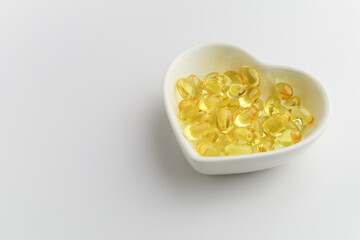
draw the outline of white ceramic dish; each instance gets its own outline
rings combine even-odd
[[[295,155],[300,154],[315,142],[324,130],[327,121],[329,117],[330,106],[329,97],[326,89],[320,81],[313,77],[303,72],[285,67],[272,66],[267,64],[262,63],[238,47],[225,44],[207,44],[188,49],[177,57],[171,64],[168,69],[165,77],[164,90],[164,97],[166,109],[169,120],[178,142],[185,156],[193,168],[201,173],[208,174],[229,174],[256,171],[274,167],[286,163]],[[271,86],[276,82],[283,81],[289,82],[294,88],[295,95],[300,96],[302,100],[302,104],[312,112],[314,116],[314,123],[306,129],[302,141],[289,147],[269,152],[246,155],[219,157],[204,157],[198,154],[194,148],[183,135],[182,130],[178,116],[178,106],[179,98],[175,88],[176,82],[179,78],[188,76],[194,74],[201,78],[206,74],[210,72],[224,72],[228,70],[237,70],[244,65],[253,67],[258,70],[262,81],[260,87],[262,94],[262,99],[265,99],[270,93]]]

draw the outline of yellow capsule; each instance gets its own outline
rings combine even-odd
[[[192,99],[197,97],[201,94],[200,80],[197,76],[193,75],[191,75],[187,78],[181,78],[177,81],[176,86],[179,93],[184,99]]]
[[[203,136],[209,133],[210,127],[209,123],[203,122],[194,122],[196,123],[189,124],[185,127],[184,132],[185,137],[190,140],[197,140],[199,139]]]
[[[209,81],[217,81],[217,78],[216,77],[220,74],[216,72],[213,72],[208,74],[202,79],[203,84],[204,83],[205,83]]]
[[[240,106],[244,107],[248,107],[249,106],[253,103],[260,97],[261,93],[259,89],[260,88],[253,87],[249,87],[245,92],[239,99]]]
[[[208,113],[201,111],[199,112],[198,112],[194,118],[193,117],[192,122],[209,122],[211,117],[212,116]]]
[[[233,83],[241,83],[240,77],[238,73],[234,71],[228,71],[223,74],[226,75],[230,78]]]
[[[290,112],[292,119],[297,119],[297,118],[301,119],[301,120],[304,125],[308,125],[312,123],[313,121],[313,117],[312,115],[306,108],[298,106],[297,106],[290,108]]]
[[[254,69],[250,67],[246,66],[242,67],[241,66],[240,72],[240,76],[243,82],[247,85],[251,87],[258,87],[260,84],[260,77],[257,71]]]
[[[286,100],[290,98],[293,94],[293,90],[290,84],[283,82],[278,82],[274,87],[274,91],[273,89],[274,96],[279,98],[283,100]]]
[[[264,104],[263,99],[262,101],[259,97],[257,100],[256,99],[253,105],[259,109],[259,111],[263,111],[264,109]]]
[[[223,100],[221,95],[216,94],[208,95],[204,94],[200,100],[198,105],[200,110],[207,112],[210,112],[221,105],[222,101]]]
[[[259,153],[260,152],[266,152],[271,151],[275,149],[275,138],[273,136],[269,135],[266,136],[262,138],[261,139],[257,147]]]
[[[226,84],[231,82],[231,81],[230,77],[224,74],[220,74],[216,76],[216,79],[219,85],[223,88]]]
[[[277,139],[278,143],[285,146],[289,146],[294,144],[300,141],[301,140],[302,134],[300,130],[299,129],[291,128],[286,128]]]
[[[301,101],[300,97],[296,96],[294,96],[288,99],[289,100],[284,101],[283,106],[288,109],[290,109],[290,108],[295,106],[299,106],[301,105]]]
[[[233,129],[227,134],[229,139],[232,143],[249,143],[253,141],[254,139],[254,134],[250,127],[238,127]]]
[[[281,116],[275,115],[268,118],[268,119],[264,121],[263,126],[263,131],[267,134],[271,134],[275,136],[276,136],[284,129],[286,122]]]
[[[220,108],[217,114],[217,127],[223,132],[225,132],[229,130],[232,125],[232,117],[233,119],[232,112],[227,107],[224,107]]]
[[[249,144],[240,144],[242,145],[234,144],[230,144],[225,147],[225,152],[227,156],[230,156],[241,155],[249,154],[253,153],[253,146]]]
[[[223,151],[225,147],[231,143],[229,140],[228,136],[223,134],[219,135],[215,142],[215,143],[220,149],[221,150]]]
[[[235,123],[236,126],[241,127],[248,126],[254,121],[257,119],[259,111],[256,107],[249,107],[241,109],[236,113],[234,124]]]
[[[288,121],[285,126],[285,128],[294,129],[300,130],[301,131],[297,125],[294,121]]]
[[[229,99],[229,98],[225,100],[224,105],[224,106],[228,107],[233,114],[240,108],[239,101],[237,100]]]
[[[240,83],[227,83],[224,89],[225,94],[231,99],[238,99],[245,93],[246,89],[244,85]]]
[[[181,105],[178,107],[180,108],[179,115],[180,119],[185,120],[190,120],[196,117],[199,111],[199,109],[197,105],[194,101],[190,100],[183,100]]]
[[[203,89],[207,91],[208,93],[215,94],[220,94],[222,91],[222,86],[220,85],[219,84],[217,80],[217,75],[218,77],[219,73],[213,72],[214,73],[210,73],[205,76],[202,81],[203,83]]]
[[[270,116],[277,115],[282,116],[285,121],[289,121],[291,120],[291,116],[289,111],[286,108],[279,104],[273,103],[275,104],[270,105],[269,110]]]
[[[205,156],[212,157],[221,156],[222,154],[221,150],[219,148],[216,144],[209,142],[204,142],[198,145],[198,151],[201,156]]]
[[[303,124],[301,119],[299,118],[295,118],[297,119],[294,119],[290,122],[292,122],[296,125],[299,130],[303,132],[306,126],[303,125],[305,124]]]
[[[268,98],[265,103],[264,110],[265,114],[270,116],[271,115],[272,107],[273,104],[281,104],[281,100],[277,97],[273,96],[272,96],[268,97]]]

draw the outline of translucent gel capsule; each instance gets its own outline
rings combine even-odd
[[[224,132],[228,131],[229,129],[232,125],[233,118],[232,113],[227,107],[223,107],[219,109],[217,113],[217,125],[220,130]]]
[[[218,74],[216,78],[218,83],[222,88],[226,86],[225,85],[232,82],[229,76],[228,76],[224,74]]]
[[[249,87],[245,92],[239,99],[240,106],[244,107],[248,107],[249,106],[253,103],[260,97],[261,93],[259,89],[255,87]]]
[[[260,77],[256,70],[250,67],[246,66],[243,67],[242,66],[239,72],[241,78],[244,83],[245,84],[251,87],[258,87],[260,84]]]
[[[182,78],[177,81],[176,86],[177,89],[180,95],[185,99],[192,99],[198,97],[200,94],[201,93],[200,80],[197,76],[193,75],[192,75],[187,78]]]
[[[199,112],[198,112],[194,118],[193,117],[192,122],[209,122],[211,117],[212,116],[208,113],[201,111]]]
[[[228,71],[223,74],[226,75],[230,78],[233,83],[241,83],[241,79],[240,78],[239,73],[238,73],[234,71]]]
[[[290,122],[293,122],[298,128],[301,132],[303,132],[306,126],[303,124],[301,119],[299,118],[295,118],[297,119],[294,119]]]
[[[291,120],[291,116],[289,111],[286,108],[279,104],[273,103],[275,104],[270,105],[269,110],[270,116],[277,115],[282,116],[285,121],[289,121]]]
[[[294,144],[300,141],[302,136],[301,130],[292,128],[286,128],[277,139],[278,143],[285,146],[289,146]]]
[[[227,135],[222,134],[220,135],[219,135],[215,142],[215,143],[219,148],[219,149],[223,151],[226,146],[230,144],[231,144],[231,143]]]
[[[275,149],[275,138],[273,136],[269,135],[263,137],[258,144],[257,149],[258,147],[258,152],[266,152],[271,151]]]
[[[209,142],[206,142],[199,144],[198,149],[198,153],[199,151],[200,155],[205,156],[214,157],[223,155],[222,154],[222,153],[218,146],[216,144]]]
[[[185,127],[184,132],[185,137],[190,140],[197,140],[199,139],[203,136],[209,133],[210,127],[209,123],[203,122],[194,122],[196,123],[189,124]]]
[[[270,116],[272,111],[272,105],[275,104],[281,104],[281,100],[277,97],[273,96],[271,96],[266,100],[265,104],[264,109],[265,114]]]
[[[216,72],[214,72],[207,74],[202,80],[203,84],[204,83],[211,81],[217,81],[217,78],[216,77],[220,74]]]
[[[204,82],[203,87],[203,89],[207,91],[209,93],[214,94],[218,94],[222,93],[222,89],[221,84],[220,86],[216,80],[213,80],[211,81]]]
[[[227,99],[226,105],[224,106],[227,106],[233,114],[237,111],[238,111],[238,110],[240,107],[239,101],[230,99]]]
[[[280,116],[275,115],[270,117],[266,120],[264,121],[263,126],[263,131],[267,134],[271,134],[275,136],[279,134],[284,128],[286,123]]]
[[[179,106],[180,110],[179,111],[179,115],[180,119],[185,120],[190,120],[196,117],[199,112],[199,109],[197,105],[194,101],[190,100],[184,100],[182,104]]]
[[[259,108],[259,112],[260,111],[264,110],[264,101],[259,98],[255,100],[254,104],[255,108],[256,106],[258,110]]]
[[[224,89],[225,94],[231,99],[239,99],[246,91],[246,89],[244,85],[240,83],[227,83]]]
[[[304,125],[308,125],[312,123],[313,121],[313,117],[312,115],[306,108],[298,106],[297,106],[290,108],[290,112],[292,119],[297,119],[297,118],[301,119],[301,120]]]
[[[223,100],[221,95],[213,94],[209,95],[203,95],[199,102],[199,109],[206,112],[210,112],[221,105],[222,101]]]
[[[239,143],[239,139],[241,143],[249,143],[253,141],[254,139],[254,134],[250,127],[240,127],[232,129],[227,135],[230,142],[235,143]]]
[[[253,146],[249,144],[240,144],[242,145],[234,144],[230,144],[225,147],[225,152],[227,156],[231,156],[240,155],[249,154],[253,153]]]
[[[286,100],[290,98],[293,94],[293,90],[291,86],[288,83],[282,82],[275,84],[273,91],[274,96],[279,98],[283,100]]]
[[[259,111],[256,107],[249,107],[241,109],[236,113],[234,124],[235,123],[236,126],[241,127],[248,126],[254,121],[257,119]]]
[[[301,105],[301,101],[300,97],[296,96],[294,96],[285,101],[284,102],[282,105],[286,108],[289,109],[292,107],[296,106],[300,106]]]

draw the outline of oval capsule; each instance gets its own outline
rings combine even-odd
[[[240,74],[241,80],[242,78],[243,83],[251,87],[258,87],[260,84],[260,77],[258,73],[255,69],[248,66],[245,66],[241,67],[239,72]]]
[[[176,86],[177,89],[179,94],[185,99],[190,99],[197,98],[200,94],[201,93],[200,80],[197,76],[193,75],[191,75],[187,78],[182,78],[177,81]]]

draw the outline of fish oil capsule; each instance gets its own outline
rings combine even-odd
[[[224,149],[227,145],[231,144],[231,143],[227,135],[222,134],[220,135],[219,135],[215,142],[215,143],[219,148],[220,150],[224,150]]]
[[[289,129],[287,128],[292,129],[296,129],[300,131],[301,131],[297,125],[298,124],[296,124],[292,121],[288,121],[285,126],[286,129]]]
[[[234,71],[228,71],[223,74],[226,75],[230,78],[233,83],[241,83],[241,82],[240,78],[239,73],[238,73]]]
[[[286,108],[289,109],[292,107],[296,106],[300,106],[301,105],[301,101],[300,97],[296,96],[294,96],[285,101],[284,102],[282,105]]]
[[[297,119],[294,119],[290,122],[293,122],[301,132],[303,132],[306,126],[303,124],[301,119],[299,118],[295,118]]]
[[[236,113],[234,124],[235,123],[236,126],[241,127],[248,126],[254,121],[257,119],[259,111],[256,107],[249,107],[241,109]]]
[[[248,143],[252,142],[254,138],[254,134],[250,127],[239,127],[233,129],[227,134],[229,139],[232,143],[239,143],[239,139],[240,141],[240,143]]]
[[[264,109],[264,104],[263,99],[262,101],[259,97],[257,100],[256,99],[253,105],[259,109],[259,111],[263,111]]]
[[[300,130],[299,129],[291,128],[287,128],[282,132],[280,136],[278,136],[277,141],[280,144],[284,146],[289,146],[294,144],[300,141],[302,136],[302,134]]]
[[[267,152],[271,151],[275,149],[275,138],[273,136],[269,135],[266,136],[262,138],[261,139],[257,147],[259,153],[260,152]]]
[[[203,83],[203,89],[207,91],[208,93],[215,94],[220,94],[222,91],[222,87],[219,83],[218,84],[217,77],[219,74],[220,73],[212,72],[214,73],[210,73],[205,76],[202,81]]]
[[[293,90],[290,84],[283,82],[278,82],[274,87],[273,92],[274,96],[279,98],[283,100],[286,100],[290,98],[293,94]]]
[[[218,83],[222,88],[226,86],[225,85],[232,82],[229,76],[228,76],[224,74],[220,74],[216,76],[216,79]]]
[[[203,95],[199,102],[199,109],[206,112],[210,112],[214,110],[216,108],[220,106],[222,101],[223,100],[221,95],[216,94],[212,94],[210,95]]]
[[[284,128],[286,123],[281,116],[275,115],[268,118],[268,119],[264,121],[263,126],[263,131],[267,134],[271,134],[275,136],[277,136]]]
[[[227,106],[233,114],[240,108],[239,101],[230,99],[227,99],[226,105],[224,106]]]
[[[185,120],[190,120],[194,118],[195,118],[199,111],[199,109],[197,105],[194,101],[190,100],[183,100],[183,102],[180,106],[179,109],[180,107],[179,115],[180,119]]]
[[[304,125],[308,125],[312,123],[313,121],[313,117],[312,115],[306,108],[298,106],[297,106],[290,108],[290,112],[292,119],[297,119],[297,118],[301,119],[301,120]]]
[[[213,143],[209,142],[204,142],[200,144],[199,143],[198,150],[199,154],[202,156],[214,157],[223,155],[221,151],[217,145]]]
[[[201,111],[199,112],[198,112],[194,118],[193,117],[192,122],[209,122],[211,117],[212,116],[208,113]]]
[[[269,96],[265,103],[264,110],[265,114],[270,116],[271,115],[272,107],[273,104],[281,104],[281,102],[280,98],[274,96],[270,96],[270,98]]]
[[[176,86],[177,89],[180,95],[185,99],[190,99],[197,98],[200,94],[201,93],[200,80],[197,76],[193,75],[191,75],[187,78],[181,78],[177,81]]]
[[[249,106],[253,103],[260,97],[261,93],[259,89],[260,88],[253,87],[249,87],[245,92],[239,99],[240,106],[244,107],[248,107]]]
[[[225,152],[227,156],[230,156],[241,155],[249,154],[253,153],[253,146],[249,144],[240,144],[242,145],[234,144],[230,144],[225,147]]]
[[[246,91],[246,89],[244,85],[240,83],[227,83],[224,89],[225,94],[231,99],[239,99]]]
[[[197,140],[199,139],[203,136],[209,133],[210,127],[209,123],[203,122],[194,122],[196,123],[189,124],[185,127],[184,132],[185,137],[190,140]]]
[[[223,132],[225,132],[229,130],[232,125],[233,118],[232,113],[227,107],[224,107],[220,108],[217,114],[217,125],[219,129]]]
[[[241,78],[244,83],[245,84],[251,87],[258,87],[260,84],[260,77],[257,71],[254,69],[250,67],[246,66],[242,67],[241,67],[239,72]]]
[[[273,103],[275,104],[270,105],[269,110],[270,116],[274,115],[278,115],[282,117],[285,121],[289,121],[291,120],[291,116],[289,111],[286,108],[279,104]]]

